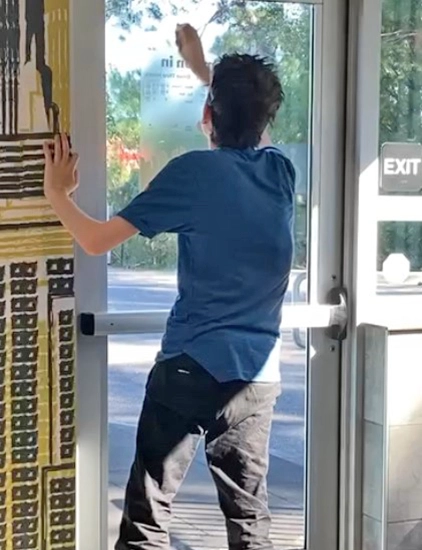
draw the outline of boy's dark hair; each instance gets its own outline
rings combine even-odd
[[[223,56],[215,66],[209,96],[213,129],[211,138],[215,146],[242,149],[258,146],[262,135],[267,126],[273,122],[284,98],[282,87],[273,64],[268,59],[250,55],[231,54]]]

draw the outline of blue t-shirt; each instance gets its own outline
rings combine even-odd
[[[169,318],[159,358],[171,357],[184,353],[192,357],[220,382],[236,380],[267,382],[279,382],[279,356],[281,308],[288,285],[293,252],[292,231],[295,174],[292,164],[279,150],[272,148],[238,150],[223,148],[215,150],[191,152],[173,160],[156,176],[147,189],[138,196],[119,215],[138,229],[143,236],[151,238],[161,233],[177,233],[179,249],[178,264],[178,297]]]

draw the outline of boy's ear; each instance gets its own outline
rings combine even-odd
[[[203,110],[203,114],[201,124],[202,130],[206,137],[210,137],[212,133],[212,121],[211,108],[208,103],[206,103]]]
[[[203,113],[202,124],[205,125],[210,124],[212,123],[211,108],[208,102],[206,102],[204,106]]]

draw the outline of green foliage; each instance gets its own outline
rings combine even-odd
[[[383,11],[382,56],[380,120],[380,143],[400,141],[422,141],[422,135],[422,3],[418,0],[384,0]]]
[[[169,270],[174,269],[177,263],[177,244],[174,235],[161,235],[152,240],[140,238],[135,238],[122,245],[112,252],[112,265],[133,269]]]
[[[140,128],[141,96],[140,98],[141,80],[141,71],[137,70],[122,74],[117,69],[112,69],[108,72],[107,79],[107,127],[109,139],[119,138],[127,149],[137,149],[139,145]]]
[[[108,181],[107,190],[110,215],[116,214],[122,209],[140,192],[140,175],[139,164],[136,160],[126,163],[121,161],[120,153],[124,150],[136,152],[139,148],[139,138],[141,129],[140,110],[140,71],[134,71],[123,74],[113,69],[108,73],[107,84],[107,123],[109,150],[108,155]],[[152,240],[135,238],[117,248],[112,254],[112,263],[117,266],[131,268],[160,269],[170,269],[175,267],[177,260],[177,247],[174,235],[162,235]]]
[[[146,27],[162,20],[168,15],[176,15],[186,13],[185,4],[185,0],[166,0],[166,2],[147,0],[106,0],[106,21],[113,20],[120,26],[123,31],[128,31],[134,26],[141,26],[147,20]],[[200,0],[190,0],[190,4],[195,4]],[[124,40],[124,33],[121,38]]]
[[[422,143],[422,3],[418,0],[384,0],[383,7],[382,38],[381,92],[380,99],[380,146],[387,142],[411,142]],[[378,267],[381,268],[382,263],[389,254],[396,252],[403,252],[411,262],[413,270],[422,270],[422,248],[420,244],[422,237],[422,224],[415,222],[388,222],[380,225],[378,249]]]
[[[304,143],[308,142],[310,100],[311,24],[311,9],[299,6],[295,8],[277,3],[250,3],[233,8],[227,15],[225,22],[229,24],[229,29],[214,42],[213,53],[218,55],[234,52],[257,54],[267,57],[276,63],[286,96],[285,101],[272,131],[272,138],[277,143]]]
[[[140,122],[139,118],[140,108],[140,71],[134,71],[123,75],[113,69],[108,75],[107,90],[107,123],[109,150],[108,159],[108,202],[113,214],[125,206],[138,192],[139,170],[138,166],[127,166],[120,161],[119,152],[124,148],[131,150],[138,150],[140,130]]]

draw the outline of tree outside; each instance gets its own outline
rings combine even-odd
[[[380,147],[386,142],[403,142],[422,143],[422,3],[418,0],[384,0],[382,28],[382,62],[380,108]],[[422,270],[422,224],[417,222],[383,222],[379,228],[378,257],[378,269],[381,269],[384,261],[389,255],[396,252],[405,254],[410,261],[412,271]]]

